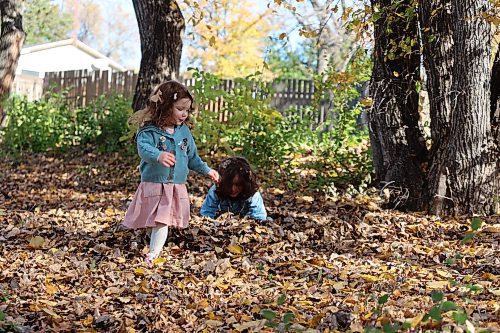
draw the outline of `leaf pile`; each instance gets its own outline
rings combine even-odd
[[[196,216],[209,184],[198,176],[191,177],[189,186],[193,211],[190,227],[184,230],[172,230],[164,251],[152,268],[145,266],[142,260],[148,242],[144,231],[125,231],[120,224],[137,185],[136,161],[115,154],[110,156],[86,154],[66,160],[36,154],[21,163],[0,162],[0,214],[3,230],[0,240],[0,331],[39,332],[43,331],[134,332],[268,332],[289,330],[295,332],[363,331],[364,327],[384,327],[393,322],[406,322],[413,329],[469,328],[499,330],[499,216],[483,219],[481,228],[467,241],[462,241],[471,231],[471,221],[464,218],[442,220],[436,217],[380,210],[374,198],[364,197],[330,200],[263,186],[263,194],[273,222],[262,223],[227,215],[211,220]],[[445,312],[426,317],[435,302],[441,300],[461,307],[465,313]]]

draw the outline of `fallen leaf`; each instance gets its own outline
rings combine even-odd
[[[36,236],[31,238],[28,246],[31,248],[36,249],[43,248],[41,247],[45,244],[45,240],[43,237],[39,236]]]
[[[240,246],[236,244],[232,245],[230,245],[226,248],[233,254],[242,254],[243,252],[243,248]]]

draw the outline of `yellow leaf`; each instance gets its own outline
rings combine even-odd
[[[139,287],[139,291],[145,293],[149,293],[149,291],[148,284],[146,280],[144,280],[140,283]]]
[[[104,295],[115,294],[117,294],[121,293],[121,289],[116,287],[111,287],[107,288],[104,292]]]
[[[209,326],[216,327],[224,325],[222,321],[214,320],[207,320],[205,323]]]
[[[49,283],[46,283],[45,285],[47,293],[52,295],[53,294],[57,293],[58,289],[57,287]]]
[[[375,276],[367,274],[361,274],[358,276],[369,282],[375,282],[379,280],[379,278]]]
[[[53,307],[57,306],[58,302],[42,299],[38,301],[40,302],[38,303],[42,303],[47,305],[51,307]]]
[[[477,331],[476,330],[474,324],[472,323],[468,320],[466,320],[466,326],[468,330],[468,331],[473,333]]]
[[[364,320],[369,320],[372,315],[373,315],[373,312],[370,312],[365,315],[363,317]]]
[[[262,227],[256,226],[255,229],[256,232],[260,234],[261,233],[265,232],[267,229]]]
[[[492,290],[490,291],[493,295],[498,296],[500,296],[500,289],[496,289],[498,290]]]
[[[436,270],[437,274],[442,277],[447,278],[451,278],[452,276],[452,274],[443,270],[437,269]]]
[[[276,195],[280,195],[285,193],[285,191],[278,188],[274,188],[272,192],[272,193]]]
[[[57,319],[62,318],[59,315],[52,310],[47,308],[42,308],[41,310],[48,314]]]
[[[211,36],[211,38],[209,40],[209,46],[213,47],[214,46],[216,41],[215,36]]]
[[[421,313],[423,314],[420,314],[410,320],[411,327],[414,328],[420,323],[425,315],[425,313]]]
[[[235,324],[233,325],[236,330],[240,332],[248,330],[250,328],[255,328],[261,325],[264,325],[265,321],[266,320],[256,320],[254,321],[244,322],[241,324]]]
[[[226,290],[228,289],[230,285],[229,284],[225,284],[220,282],[217,282],[212,285],[216,287],[217,287],[222,290]]]
[[[110,216],[114,215],[114,209],[112,208],[107,208],[105,211],[106,216]]]
[[[93,316],[89,314],[86,319],[82,320],[82,325],[85,326],[91,326],[93,322]]]
[[[500,224],[493,224],[495,225],[490,225],[486,226],[483,230],[483,232],[496,233],[500,233]],[[500,208],[497,212],[497,214],[500,214]]]
[[[393,74],[395,77],[399,77],[399,73],[396,71],[394,71]]]
[[[88,197],[88,201],[89,201],[93,203],[97,201],[97,200],[96,196],[92,195],[89,195]]]
[[[481,277],[483,279],[491,281],[496,281],[497,277],[494,274],[490,273],[483,273]]]
[[[117,299],[121,302],[127,304],[125,303],[129,303],[131,300],[131,298],[125,297],[118,297]]]
[[[366,98],[362,98],[360,101],[361,104],[366,107],[371,107],[373,103],[373,99],[370,97],[364,97]]]
[[[31,239],[28,246],[31,248],[36,249],[40,248],[44,245],[45,241],[46,240],[42,237],[40,236],[36,236],[32,238]]]
[[[279,39],[282,40],[288,35],[286,33],[282,33],[279,35]]]
[[[441,280],[443,281],[432,281],[427,283],[427,288],[432,289],[442,289],[448,286],[449,282],[447,281]]]
[[[297,199],[301,202],[305,202],[312,203],[314,200],[314,198],[310,196],[302,196]]]
[[[242,254],[243,252],[243,248],[240,246],[236,244],[232,245],[229,245],[227,248],[231,253],[236,254]]]
[[[166,259],[161,257],[159,257],[153,260],[153,262],[154,265],[160,265],[164,263],[165,261],[166,263]]]
[[[138,268],[134,270],[134,272],[136,275],[143,276],[145,274],[145,270],[142,268]]]

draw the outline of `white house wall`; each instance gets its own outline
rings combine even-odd
[[[20,74],[23,71],[38,72],[40,77],[44,77],[45,72],[57,72],[71,70],[94,70],[98,69],[103,70],[112,70],[103,60],[105,59],[96,59],[85,52],[72,45],[66,45],[25,54],[21,54],[16,72]]]

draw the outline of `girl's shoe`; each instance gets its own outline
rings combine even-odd
[[[145,263],[150,267],[154,266],[153,265],[153,264],[154,259],[156,259],[155,255],[152,253],[147,253],[144,260],[145,260]]]

